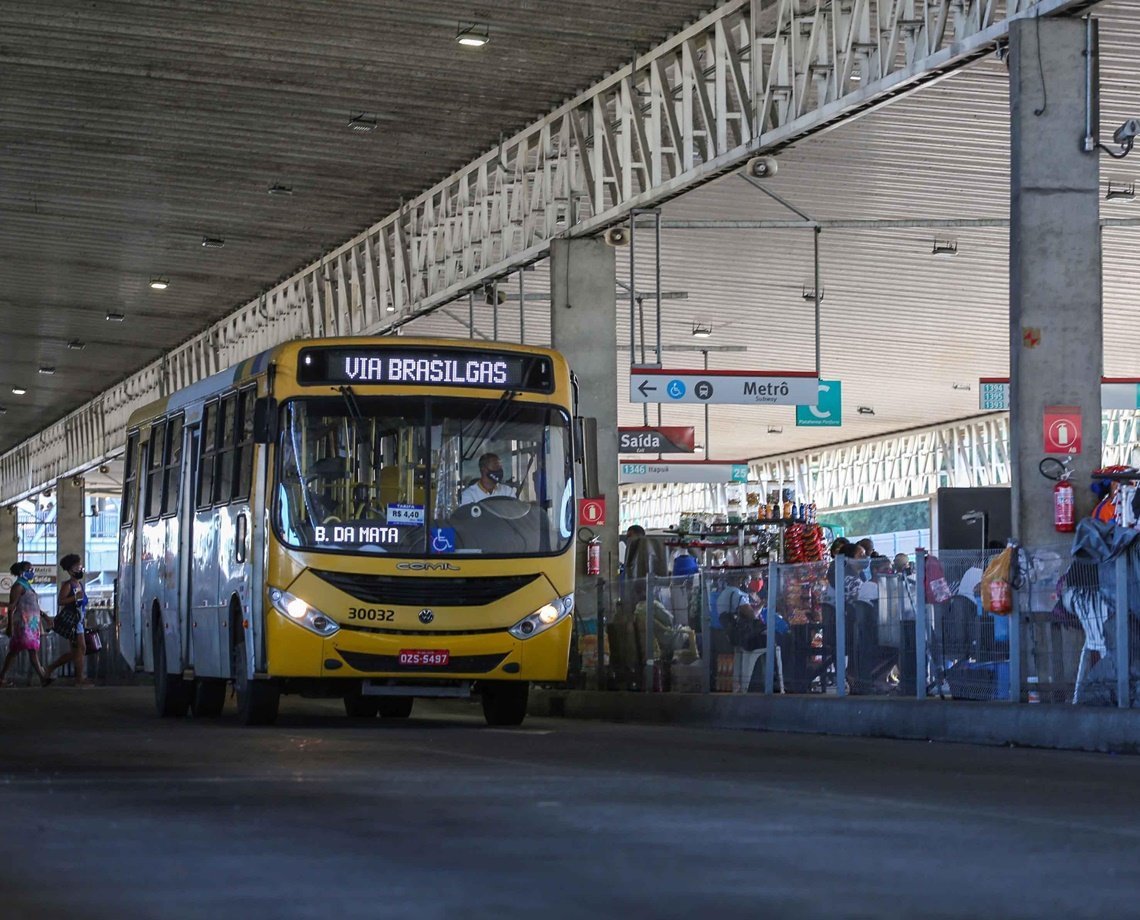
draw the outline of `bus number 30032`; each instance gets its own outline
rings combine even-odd
[[[379,621],[390,622],[394,620],[394,610],[378,608],[352,607],[348,607],[348,619],[362,621]]]

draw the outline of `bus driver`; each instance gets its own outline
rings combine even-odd
[[[495,453],[486,453],[479,458],[480,478],[461,492],[460,497],[460,506],[475,503],[488,498],[500,496],[515,497],[516,493],[514,488],[503,483],[504,473],[500,458]]]

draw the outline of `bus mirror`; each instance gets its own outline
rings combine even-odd
[[[577,417],[575,421],[575,455],[582,464],[582,496],[591,497],[598,495],[598,473],[597,418]]]
[[[276,439],[276,424],[278,413],[278,404],[276,399],[271,396],[257,398],[254,408],[254,439],[256,443],[265,444],[273,443]]]

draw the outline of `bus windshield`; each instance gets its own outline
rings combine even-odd
[[[517,402],[509,392],[497,400],[360,396],[346,386],[341,396],[296,398],[282,406],[274,519],[279,538],[294,549],[417,557],[454,555],[515,556],[555,554],[567,549],[574,525],[570,425],[567,414],[556,406]]]

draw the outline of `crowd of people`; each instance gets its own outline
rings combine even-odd
[[[12,688],[13,682],[7,676],[11,667],[23,654],[27,654],[32,668],[45,688],[55,680],[51,675],[67,664],[74,665],[75,685],[82,688],[94,686],[86,677],[86,661],[87,641],[85,622],[88,600],[84,584],[85,573],[81,557],[76,554],[68,554],[59,559],[59,565],[67,577],[60,582],[57,595],[58,613],[52,618],[44,614],[36,587],[35,565],[25,560],[16,562],[9,569],[15,579],[9,594],[5,631],[8,641],[8,650],[0,669],[0,688]],[[44,635],[52,631],[68,642],[68,649],[45,668],[39,655]]]

